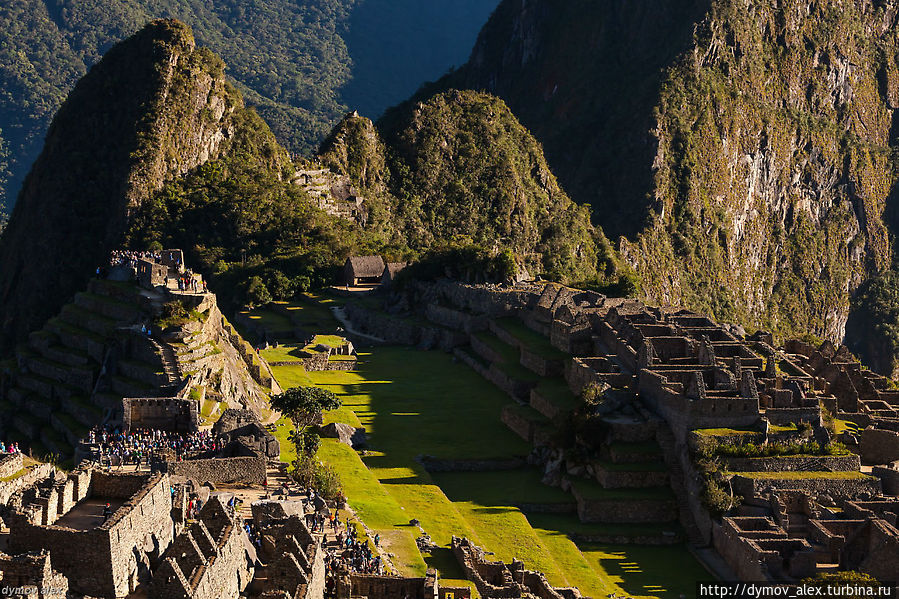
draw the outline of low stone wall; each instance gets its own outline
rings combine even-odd
[[[486,329],[488,324],[488,318],[483,315],[477,315],[439,305],[435,303],[428,303],[425,308],[425,315],[428,320],[434,323],[444,327],[469,333]]]
[[[749,471],[754,472],[801,471],[858,471],[861,466],[859,456],[854,454],[849,456],[792,456],[749,458],[739,458],[731,457],[726,459],[729,469],[733,472]]]
[[[604,488],[637,488],[666,486],[668,483],[668,472],[664,471],[638,471],[605,469],[599,464],[594,464],[595,478]]]
[[[428,472],[475,472],[494,471],[515,470],[527,466],[526,457],[519,457],[488,459],[440,459],[429,456],[422,456],[419,461]]]
[[[520,362],[522,366],[543,377],[554,377],[563,375],[564,371],[564,362],[561,360],[555,360],[547,359],[535,353],[531,352],[524,347],[521,347],[520,356]]]
[[[899,496],[899,470],[878,466],[872,467],[872,474],[881,479],[883,493],[887,495]]]
[[[501,361],[501,356],[496,352],[487,344],[482,341],[475,335],[471,335],[470,342],[471,347],[474,352],[489,362],[496,362]]]
[[[523,439],[533,444],[540,444],[538,431],[539,427],[538,422],[525,418],[515,409],[519,406],[509,405],[504,407],[501,413],[501,418],[502,422]]]
[[[51,464],[40,464],[19,477],[8,481],[0,481],[0,505],[6,505],[14,494],[33,485],[37,482],[45,479],[53,473],[55,467]]]
[[[177,462],[166,462],[166,468],[169,474],[175,476],[182,476],[196,480],[201,484],[207,482],[214,484],[236,483],[261,484],[266,480],[266,461],[261,457],[235,457],[231,458],[219,458],[192,460]]]
[[[732,482],[734,492],[748,497],[760,495],[766,488],[802,490],[812,493],[826,493],[834,497],[854,497],[862,493],[877,494],[881,492],[881,484],[879,479],[872,477],[856,479],[837,479],[821,478],[791,479],[763,478],[755,479],[740,475],[736,475]]]
[[[21,453],[14,453],[10,454],[0,454],[0,478],[5,478],[17,473],[23,466],[23,457]]]
[[[500,368],[495,364],[491,364],[486,377],[494,384],[514,399],[525,402],[529,400],[531,389],[536,386],[536,382],[522,381],[510,377]]]
[[[582,522],[611,523],[644,523],[673,521],[678,518],[676,501],[673,497],[669,499],[592,499],[579,491],[577,483],[574,483],[571,488],[578,505],[578,516]]]
[[[643,534],[632,535],[610,534],[589,534],[575,533],[570,535],[572,540],[579,543],[617,544],[647,545],[660,546],[680,544],[684,542],[683,536],[680,533],[673,531],[664,531],[660,534],[653,535]]]
[[[866,463],[873,464],[888,464],[893,462],[899,460],[899,433],[887,430],[869,428],[861,431],[859,448],[862,458]]]

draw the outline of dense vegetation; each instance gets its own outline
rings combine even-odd
[[[859,290],[854,298],[847,328],[847,345],[867,364],[878,371],[888,374],[893,378],[899,377],[899,272],[890,269],[882,275],[868,280]]]
[[[375,129],[366,118],[347,117],[323,145],[319,159],[327,166],[350,177],[364,191],[372,206],[371,226],[381,234],[381,242],[401,255],[431,248],[431,257],[446,262],[438,253],[467,250],[472,258],[482,249],[484,261],[510,251],[520,270],[554,280],[602,286],[617,282],[622,273],[613,249],[601,231],[590,224],[588,209],[574,204],[559,186],[544,159],[541,147],[500,100],[487,94],[449,90],[416,104],[409,103],[388,113]]]
[[[38,152],[49,122],[72,86],[112,46],[137,31],[153,18],[178,18],[192,27],[199,42],[224,57],[229,66],[229,75],[269,124],[281,142],[292,151],[309,153],[346,110],[347,102],[362,102],[373,116],[410,93],[424,78],[432,78],[466,57],[477,30],[497,0],[478,0],[431,2],[424,9],[404,10],[394,2],[381,0],[218,0],[213,3],[200,0],[11,0],[0,4],[0,145],[8,145],[13,155],[10,185],[0,185],[0,202],[14,195]]]
[[[211,276],[214,288],[223,292],[223,300],[246,304],[257,304],[276,299],[285,299],[298,292],[332,283],[344,258],[358,247],[362,233],[355,225],[329,216],[317,209],[300,187],[289,183],[292,164],[264,122],[252,109],[239,111],[234,117],[236,133],[225,156],[207,163],[185,175],[168,183],[136,212],[125,242],[129,247],[149,247],[154,244],[184,248],[188,253],[188,263]]]
[[[178,22],[167,20],[153,22],[126,41],[115,46],[77,84],[54,118],[45,146],[25,182],[14,211],[0,241],[0,346],[9,346],[51,317],[74,293],[84,288],[94,269],[108,259],[108,252],[119,245],[132,210],[167,180],[194,167],[221,152],[234,125],[230,118],[241,106],[240,96],[225,80],[223,62],[206,49],[196,48],[191,30]]]

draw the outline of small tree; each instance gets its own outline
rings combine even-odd
[[[310,448],[313,454],[317,448],[317,444],[306,429],[317,421],[322,412],[339,408],[341,404],[340,398],[329,390],[311,386],[293,387],[280,394],[272,396],[271,405],[292,421],[295,429],[293,440],[299,450],[308,452]]]

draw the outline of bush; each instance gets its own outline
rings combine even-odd
[[[293,462],[290,474],[294,481],[305,487],[313,487],[325,500],[337,500],[343,496],[342,485],[338,473],[330,466],[319,462],[314,456],[299,452],[297,459]]]

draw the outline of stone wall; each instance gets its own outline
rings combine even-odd
[[[436,587],[436,570],[428,570],[428,577],[416,577],[382,576],[354,573],[349,575],[351,592],[344,598],[342,593],[338,595],[341,599],[348,599],[352,597],[365,597],[369,599],[392,599],[396,598],[411,599],[435,599]]]
[[[872,474],[881,479],[883,493],[887,495],[899,496],[899,470],[894,469],[881,466],[876,466],[872,468]]]
[[[266,460],[262,457],[232,457],[228,458],[220,458],[189,460],[178,462],[166,462],[167,473],[174,476],[181,476],[195,480],[201,484],[208,482],[215,485],[229,483],[262,484],[266,479]]]
[[[732,481],[734,492],[747,497],[758,496],[767,488],[800,490],[809,492],[813,494],[826,493],[833,497],[855,497],[862,493],[874,495],[880,493],[880,480],[872,477],[853,479],[814,478],[794,479],[759,478],[755,479],[737,474]]]
[[[23,457],[21,453],[14,453],[10,454],[0,454],[0,478],[7,478],[19,472],[23,467]]]
[[[127,432],[134,428],[144,428],[186,433],[198,431],[198,402],[191,399],[167,398],[123,398],[122,402],[123,410],[123,430]]]
[[[893,462],[899,460],[899,433],[887,430],[867,428],[861,431],[859,449],[864,462],[870,464],[888,464]]]
[[[642,523],[672,521],[678,518],[676,499],[672,498],[668,499],[593,499],[590,495],[579,490],[576,482],[570,487],[578,505],[578,515],[581,522],[616,523]]]
[[[729,470],[733,472],[747,471],[754,472],[799,471],[859,471],[861,466],[859,456],[854,454],[847,456],[791,456],[748,458],[737,458],[731,457],[726,459]]]
[[[65,577],[53,570],[49,553],[45,550],[38,553],[14,556],[9,556],[0,552],[0,596],[7,597],[13,596],[25,599],[63,599],[68,596],[69,584]]]
[[[51,464],[40,464],[17,478],[7,481],[0,481],[0,505],[6,505],[15,494],[23,490],[33,486],[36,482],[46,479],[54,473],[55,467]]]
[[[144,475],[112,474],[96,470],[72,474],[63,485],[64,492],[81,495],[81,486],[88,482],[90,490],[88,497],[122,499],[139,484],[138,489],[100,526],[87,530],[77,530],[52,524],[46,525],[34,524],[28,514],[17,512],[9,515],[10,536],[9,543],[11,551],[18,553],[48,549],[55,569],[67,577],[72,590],[82,594],[107,597],[126,597],[149,572],[145,565],[159,557],[172,541],[174,531],[171,518],[171,492],[167,475]]]
[[[150,583],[149,596],[160,599],[237,599],[250,582],[253,571],[246,555],[246,547],[249,542],[242,526],[218,499],[209,500],[200,512],[198,521],[176,538],[163,557],[163,561]]]

